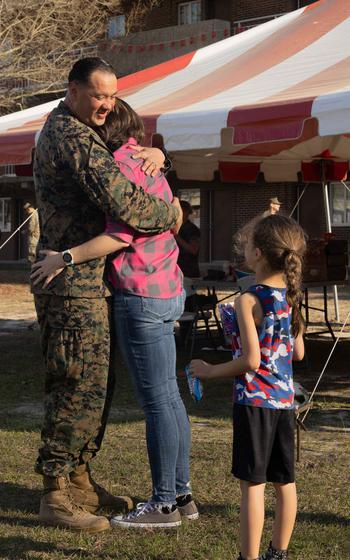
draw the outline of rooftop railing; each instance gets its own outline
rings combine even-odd
[[[279,13],[261,17],[236,20],[233,25],[233,33],[236,34],[240,33],[257,26],[277,18],[283,15],[288,12]]]

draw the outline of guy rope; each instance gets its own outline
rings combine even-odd
[[[15,231],[6,239],[2,245],[0,245],[0,250],[14,237],[17,232],[21,230],[21,229],[34,215],[34,214],[38,212],[37,208],[36,210],[29,215]]]

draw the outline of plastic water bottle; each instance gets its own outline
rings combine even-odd
[[[201,400],[203,396],[203,387],[201,381],[197,378],[193,378],[190,372],[188,364],[184,369],[190,393],[194,400],[197,402]]]

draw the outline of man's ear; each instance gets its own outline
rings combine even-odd
[[[74,81],[73,81],[68,84],[68,93],[70,97],[73,101],[77,99],[78,91],[78,83]]]

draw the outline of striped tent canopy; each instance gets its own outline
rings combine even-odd
[[[344,178],[349,170],[350,146],[350,2],[342,0],[321,0],[306,7],[219,42],[119,80],[120,95],[144,118],[149,142],[156,133],[162,136],[166,147],[172,154],[177,175],[181,179],[211,181],[218,170],[223,181],[255,182],[259,173],[263,173],[266,181],[296,181],[301,172],[304,181],[319,181],[322,169],[326,179],[339,180]],[[0,164],[29,164],[36,138],[50,110],[57,105],[56,101],[0,118]]]

